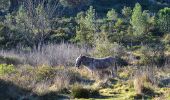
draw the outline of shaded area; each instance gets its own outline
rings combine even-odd
[[[62,95],[60,95],[55,92],[51,92],[47,94],[40,96],[34,93],[30,90],[25,89],[20,87],[16,85],[11,82],[7,82],[3,80],[0,80],[0,96],[1,100],[19,100],[17,99],[26,100],[33,100],[31,99],[40,100],[52,100],[65,99],[69,99],[69,97]]]
[[[159,84],[159,86],[164,87],[169,87],[170,89],[170,78],[165,78],[167,79],[162,79]]]

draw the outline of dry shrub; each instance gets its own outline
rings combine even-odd
[[[7,76],[2,77],[4,81],[5,80],[13,82],[12,83],[17,85],[25,89],[31,90],[37,94],[39,95],[43,95],[47,93],[52,91],[57,92],[62,92],[63,94],[63,90],[68,90],[70,85],[73,84],[78,81],[82,81],[81,80],[80,74],[76,72],[71,70],[71,68],[57,67],[44,66],[34,67],[26,65],[24,66],[18,66],[17,70],[15,73],[7,75]]]
[[[141,73],[138,73],[138,76],[137,74],[134,80],[134,88],[136,92],[136,94],[142,95],[140,94],[146,94],[146,90],[150,90],[149,86],[154,84],[152,82],[152,81],[149,75],[149,73],[145,72]]]
[[[138,77],[134,79],[134,88],[136,92],[136,94],[142,94],[143,91],[142,91],[144,87],[143,81],[139,78],[141,77]]]
[[[75,83],[76,81],[80,79],[79,74],[72,71],[66,70],[62,70],[64,71],[58,71],[55,76],[53,82],[53,83],[50,88],[50,90],[55,91],[63,92],[61,91],[64,89],[68,89],[70,85]]]
[[[86,78],[91,78],[91,72],[86,68],[83,67],[79,69],[75,68],[71,69],[71,70],[76,72],[79,73],[80,73],[81,77]]]
[[[6,60],[10,61],[8,63],[24,64],[28,64],[32,66],[38,66],[43,65],[56,66],[61,65],[68,66],[73,66],[75,62],[75,59],[81,54],[86,54],[84,53],[91,51],[88,49],[87,51],[84,47],[80,47],[73,44],[63,43],[59,44],[55,44],[45,45],[40,48],[42,49],[35,49],[24,51],[22,46],[18,49],[8,50],[0,50],[0,56],[8,58],[11,58]]]
[[[33,87],[32,91],[40,96],[46,94],[50,92],[49,88],[50,84],[49,82],[40,82],[36,84],[35,83],[34,89]]]
[[[54,78],[55,74],[55,69],[49,66],[48,66],[42,65],[44,66],[39,66],[34,69],[36,70],[35,73],[36,80],[40,81],[43,80],[47,80],[53,78]]]

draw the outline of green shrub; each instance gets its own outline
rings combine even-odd
[[[95,57],[100,57],[113,56],[117,56],[122,57],[124,55],[125,51],[124,47],[116,43],[110,43],[110,42],[106,40],[107,41],[97,41],[96,47],[95,48],[93,52],[93,55],[97,56]]]
[[[12,73],[16,71],[15,67],[13,65],[1,64],[0,65],[0,75],[4,75]]]
[[[90,96],[90,89],[83,88],[82,86],[78,85],[77,86],[73,86],[71,90],[71,96],[74,98],[89,98]]]
[[[39,66],[39,68],[38,66],[36,70],[35,68],[36,73],[35,71],[36,77],[36,79],[40,81],[43,80],[53,78],[55,75],[54,71],[55,72],[54,68],[47,66]]]
[[[157,48],[153,48],[144,46],[142,47],[141,48],[139,52],[140,52],[140,57],[139,64],[143,65],[147,65],[150,64],[155,65],[159,67],[163,66],[165,63],[165,57],[164,50],[160,50]]]
[[[83,86],[79,85],[77,85],[77,84],[73,86],[71,90],[71,96],[74,98],[87,98],[99,96],[99,90],[97,89],[84,88]]]

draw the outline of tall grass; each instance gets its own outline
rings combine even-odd
[[[36,49],[24,51],[20,49],[6,50],[0,50],[0,56],[1,56],[19,59],[25,64],[28,64],[34,66],[41,65],[46,64],[44,65],[57,66],[61,66],[59,65],[66,66],[73,66],[75,62],[76,56],[77,58],[80,54],[84,54],[87,53],[87,50],[83,47],[80,46],[80,47],[73,44],[62,43],[60,44],[55,44],[44,45],[41,49]],[[22,48],[21,46],[20,48]]]

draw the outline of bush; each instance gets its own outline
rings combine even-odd
[[[94,55],[98,57],[114,56],[117,56],[122,57],[125,53],[125,48],[122,46],[116,43],[113,43],[115,44],[108,42],[110,41],[105,40],[107,41],[101,41],[97,42],[96,46],[93,52],[93,56]]]
[[[165,64],[165,60],[164,49],[161,47],[152,47],[145,46],[141,47],[141,48],[138,53],[139,53],[140,57],[139,56],[140,60],[139,58],[139,64],[142,65],[155,65],[159,67],[163,66]]]
[[[71,90],[71,96],[74,98],[87,98],[99,96],[99,90],[98,89],[94,89],[93,87],[93,89],[89,88],[84,88],[82,85],[76,84],[75,83]]]
[[[0,65],[0,75],[3,75],[10,74],[16,71],[15,67],[13,65],[1,64]]]
[[[163,39],[163,42],[166,44],[170,44],[170,34],[166,34]]]
[[[89,98],[90,96],[90,89],[83,88],[83,87],[79,85],[77,86],[73,86],[71,92],[71,96],[74,98]]]
[[[135,79],[134,80],[134,87],[136,94],[140,94],[139,95],[143,93],[143,91],[144,85],[142,81],[139,77]]]
[[[55,75],[54,71],[55,72],[54,68],[47,66],[43,65],[45,66],[36,67],[38,68],[34,70],[36,70],[35,74],[36,72],[36,76],[37,80],[41,81],[42,80],[49,79],[55,76]]]
[[[141,97],[144,95],[148,97],[152,97],[156,95],[160,95],[154,91],[153,88],[153,77],[151,80],[151,77],[148,72],[143,72],[141,73],[136,73],[139,74],[134,80],[134,85],[135,91],[137,95],[137,97],[141,95]]]

